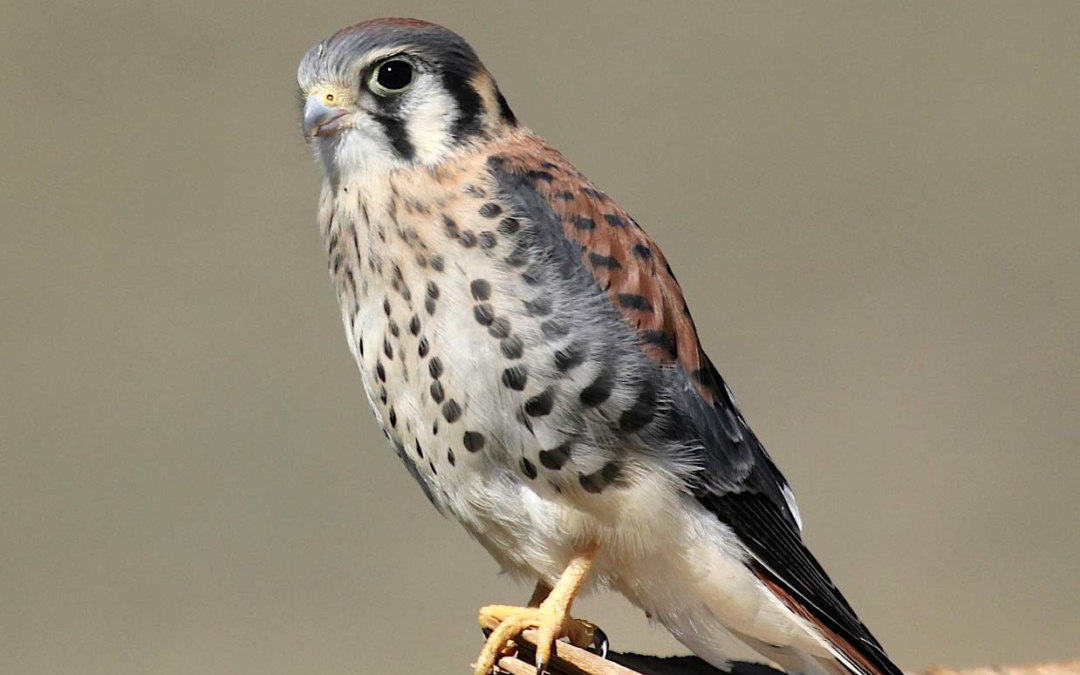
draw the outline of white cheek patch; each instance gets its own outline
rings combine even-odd
[[[415,151],[415,161],[426,164],[436,163],[448,155],[453,146],[452,127],[458,115],[458,108],[453,98],[443,87],[439,79],[429,74],[420,75],[409,95],[409,104],[403,108],[399,114],[404,120],[408,138]]]

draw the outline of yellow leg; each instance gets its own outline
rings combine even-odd
[[[536,658],[537,674],[543,673],[550,659],[554,641],[566,635],[574,645],[586,647],[591,645],[596,628],[592,624],[569,618],[570,608],[586,577],[597,554],[597,546],[590,546],[573,558],[555,585],[550,589],[542,582],[538,583],[528,607],[494,605],[483,607],[478,618],[482,627],[491,631],[476,663],[476,675],[486,675],[492,671],[496,661],[509,642],[523,631],[533,628],[538,629]]]

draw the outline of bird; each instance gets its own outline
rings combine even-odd
[[[447,28],[417,19],[377,18],[344,28],[312,46],[297,69],[302,128],[323,177],[317,219],[348,343],[371,407],[390,445],[436,510],[460,523],[509,574],[536,585],[526,605],[487,605],[478,616],[489,634],[475,665],[477,675],[487,675],[522,630],[537,629],[536,673],[543,674],[561,637],[585,646],[598,639],[596,626],[570,616],[577,595],[606,588],[619,592],[705,661],[723,669],[734,651],[748,647],[793,675],[897,675],[901,673],[805,545],[801,517],[791,488],[743,416],[729,387],[704,351],[682,291],[665,256],[634,218],[517,118],[492,75],[466,40]]]

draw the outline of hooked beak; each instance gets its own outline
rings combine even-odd
[[[310,142],[313,137],[331,135],[341,128],[341,118],[347,114],[345,110],[326,106],[315,97],[309,97],[306,101],[303,113],[302,128],[305,139]]]

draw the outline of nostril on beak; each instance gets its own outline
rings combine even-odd
[[[305,103],[302,122],[302,129],[305,137],[309,142],[313,137],[330,135],[340,128],[340,120],[346,113],[343,109],[325,106],[321,101],[314,97],[309,97]]]

